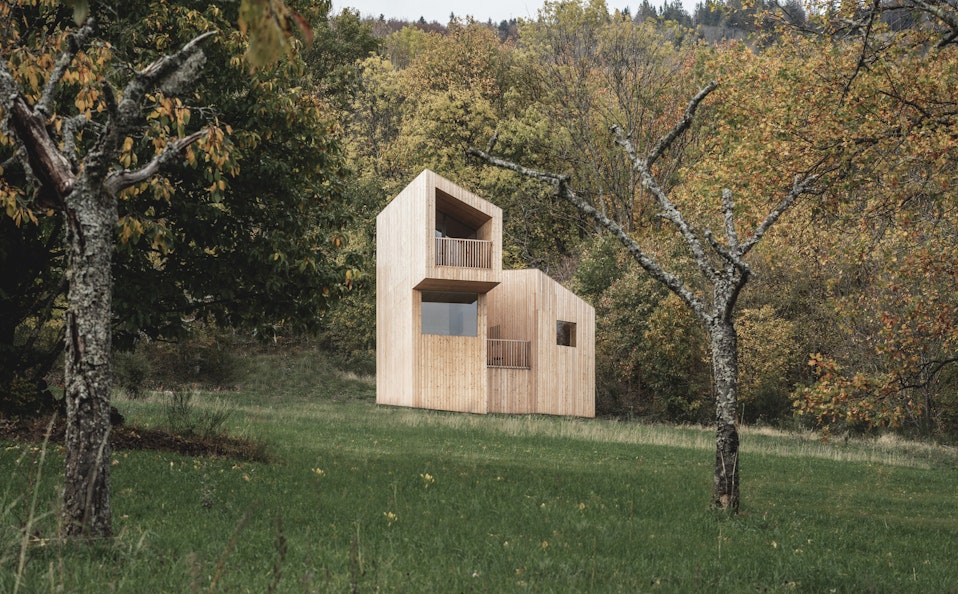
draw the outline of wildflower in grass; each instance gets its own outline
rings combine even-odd
[[[394,522],[398,521],[398,517],[394,512],[388,511],[383,513],[387,521],[387,527],[391,527]]]
[[[420,476],[422,478],[424,485],[424,489],[428,489],[430,485],[435,484],[436,480],[431,474],[425,473],[421,473]]]
[[[580,502],[577,507],[581,511],[585,510],[587,506],[584,502]]]
[[[322,469],[317,467],[312,469],[312,472],[318,476],[321,477],[325,476],[326,472]]]

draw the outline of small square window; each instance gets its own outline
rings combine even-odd
[[[561,320],[556,322],[556,343],[560,346],[576,347],[576,324],[572,322],[562,321]]]

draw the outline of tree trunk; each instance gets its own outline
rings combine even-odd
[[[715,466],[714,473],[714,496],[713,505],[720,509],[737,512],[739,505],[739,467],[738,458],[739,440],[736,424],[738,377],[738,355],[736,331],[732,320],[718,320],[712,322],[709,327],[712,349],[712,360],[716,397],[716,419],[717,425]]]
[[[63,509],[64,532],[71,536],[107,537],[113,534],[109,488],[110,451],[111,333],[111,300],[112,296],[111,263],[114,229],[117,215],[115,202],[87,178],[80,183],[68,198],[64,213],[67,230],[66,244],[69,288],[66,318],[65,395],[67,413],[66,436],[66,464]]]

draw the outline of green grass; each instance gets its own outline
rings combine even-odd
[[[252,357],[238,393],[199,393],[197,403],[228,402],[235,410],[228,420],[231,432],[267,441],[270,463],[251,463],[144,452],[116,452],[112,476],[115,541],[89,546],[56,540],[56,499],[62,454],[51,446],[37,491],[39,516],[28,544],[21,591],[120,592],[267,592],[276,581],[280,592],[695,592],[795,591],[806,592],[958,592],[958,456],[953,449],[885,440],[823,444],[813,436],[754,431],[743,432],[742,514],[732,518],[709,510],[713,438],[710,430],[556,418],[461,415],[374,406],[372,382],[338,373],[313,352]],[[0,450],[0,473],[10,478],[0,493],[0,592],[12,591],[39,455],[37,448],[9,445]],[[145,425],[163,423],[163,397],[156,395],[142,401],[117,403],[128,418]]]

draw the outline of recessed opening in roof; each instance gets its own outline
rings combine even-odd
[[[490,216],[458,200],[452,196],[437,189],[436,194],[436,211],[435,216],[436,236],[466,239],[492,239],[485,236],[483,227],[491,220]]]

